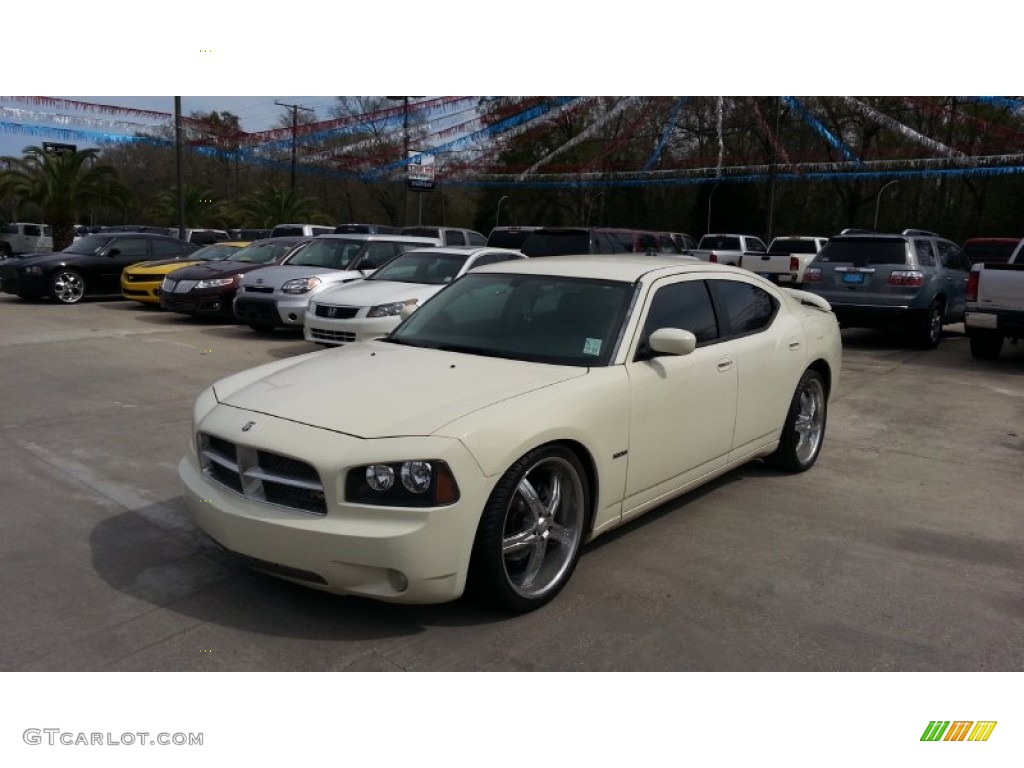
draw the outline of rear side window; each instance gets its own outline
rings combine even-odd
[[[907,263],[906,242],[901,239],[858,238],[846,240],[830,240],[815,257],[815,263],[825,263],[848,264],[855,266],[864,266],[872,264],[898,264],[903,265]]]
[[[767,249],[763,243],[756,238],[747,238],[747,247],[749,252],[765,253]]]
[[[25,225],[24,230],[24,234],[27,236],[36,237],[40,237],[42,233],[40,226],[36,225]]]
[[[951,242],[945,241],[939,241],[936,243],[943,266],[947,269],[961,271],[970,271],[970,265],[966,256],[960,248]]]
[[[480,234],[476,232],[471,231],[466,233],[466,237],[469,245],[473,245],[482,246],[486,244],[486,239]]]
[[[153,239],[152,244],[152,251],[154,256],[161,257],[167,257],[177,255],[181,250],[181,244],[168,240]]]
[[[731,280],[711,280],[710,284],[718,317],[723,327],[723,336],[735,337],[762,331],[770,326],[778,309],[776,300],[763,289],[748,283]]]
[[[117,238],[111,245],[112,248],[118,250],[122,256],[135,257],[143,257],[147,256],[147,239],[141,238]]]
[[[699,249],[704,250],[732,250],[737,251],[741,249],[739,237],[735,237],[712,235],[707,235],[702,237],[699,245]]]
[[[464,234],[460,231],[456,230],[447,230],[444,234],[444,241],[446,245],[466,245],[466,240]]]
[[[935,257],[931,242],[932,241],[916,239],[913,241],[917,260],[919,266],[935,266]]]

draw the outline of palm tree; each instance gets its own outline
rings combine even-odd
[[[266,184],[243,199],[240,207],[247,225],[257,227],[272,227],[278,224],[288,222],[309,222],[326,218],[318,209],[318,200],[300,195],[294,190]]]
[[[223,225],[226,213],[224,202],[213,200],[213,191],[186,184],[183,187],[184,211],[185,221],[180,224],[186,227],[197,227],[213,225]],[[156,195],[151,211],[153,216],[162,224],[174,225],[179,220],[179,209],[176,187],[161,192]]]
[[[0,163],[6,163],[7,169],[0,172],[0,198],[13,198],[17,212],[32,204],[38,208],[44,221],[53,227],[54,250],[62,250],[72,243],[74,236],[74,226],[84,212],[95,206],[115,205],[122,208],[127,204],[128,192],[118,179],[116,170],[112,166],[98,164],[99,149],[89,149],[77,152],[54,154],[36,146],[26,147],[21,158],[1,157]]]

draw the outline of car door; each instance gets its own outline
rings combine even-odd
[[[652,288],[639,332],[626,366],[629,380],[630,419],[628,464],[623,519],[640,513],[670,494],[723,467],[732,448],[738,383],[735,353],[727,343],[723,345],[707,282],[693,277],[674,277],[658,281]],[[646,342],[652,332],[663,327],[690,330],[697,338],[697,348],[687,356],[652,356]]]
[[[969,261],[963,251],[956,245],[950,241],[938,240],[936,242],[943,270],[943,281],[947,298],[946,322],[960,322],[964,319],[966,304],[966,286],[969,275],[970,267]]]
[[[737,277],[708,280],[725,348],[729,349],[737,364],[737,397],[732,452],[728,460],[736,461],[759,450],[777,438],[784,423],[806,355],[803,327],[792,315],[780,313],[780,301],[775,295],[751,281]]]
[[[120,276],[124,268],[133,264],[146,260],[149,256],[149,237],[117,237],[105,248],[99,263],[99,274],[96,283],[96,292],[103,293],[120,293]]]

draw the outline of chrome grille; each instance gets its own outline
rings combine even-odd
[[[317,304],[315,311],[316,316],[338,319],[349,319],[355,317],[359,310],[358,307],[337,306],[321,304]]]
[[[320,515],[326,515],[326,503],[322,483],[316,469],[307,463],[285,456],[236,444],[221,438],[201,432],[198,437],[198,449],[202,470],[207,477],[248,498],[297,509]]]
[[[352,332],[334,331],[310,327],[310,335],[312,338],[324,341],[331,341],[341,343],[352,343],[356,341],[356,335]]]

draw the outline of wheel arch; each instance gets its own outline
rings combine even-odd
[[[832,372],[831,367],[827,361],[823,358],[818,358],[808,366],[808,370],[814,370],[822,376],[825,389],[825,394],[827,400],[830,396],[832,387]]]

